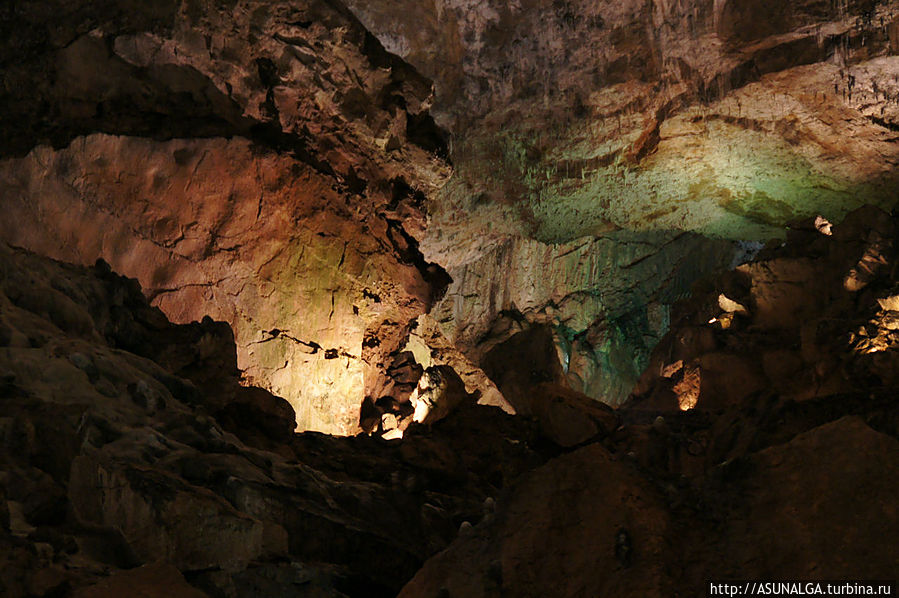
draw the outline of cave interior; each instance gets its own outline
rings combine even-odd
[[[276,598],[685,597],[743,590],[743,595],[891,595],[899,590],[899,195],[899,0],[433,0],[8,0],[0,5],[0,416],[0,595],[11,598]],[[757,581],[788,584],[763,594]]]

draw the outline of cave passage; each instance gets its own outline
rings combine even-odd
[[[36,0],[0,6],[0,425],[0,595],[87,598],[132,594],[224,598],[263,595],[448,597],[701,595],[713,579],[890,580],[899,559],[896,509],[899,264],[899,0],[591,2],[587,0],[204,1]]]

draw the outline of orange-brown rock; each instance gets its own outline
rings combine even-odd
[[[759,393],[774,391],[785,397],[809,399],[879,384],[892,384],[894,358],[893,319],[889,301],[894,283],[894,265],[897,258],[893,242],[896,229],[892,216],[876,209],[863,208],[849,215],[843,223],[834,227],[832,237],[813,230],[807,233],[797,224],[794,240],[760,255],[760,259],[698,286],[693,297],[678,308],[681,316],[654,352],[651,364],[634,390],[633,405],[662,409],[719,409],[729,403],[738,403]],[[733,295],[748,306],[746,314],[725,314],[716,298],[724,291]],[[705,338],[703,343],[690,342],[690,338]],[[691,387],[688,378],[699,381]]]
[[[428,116],[431,84],[407,65],[386,53],[345,8],[316,2],[221,6],[171,2],[152,11],[136,10],[130,17],[82,6],[84,22],[72,31],[58,14],[44,23],[27,10],[10,15],[28,52],[6,70],[2,119],[8,134],[0,151],[4,217],[0,223],[0,240],[62,259],[89,264],[98,258],[139,279],[151,298],[174,320],[186,323],[208,315],[231,323],[239,346],[238,361],[248,380],[288,398],[296,412],[298,428],[348,434],[358,431],[361,401],[383,388],[385,364],[401,349],[409,322],[428,309],[448,281],[440,268],[423,260],[415,239],[424,224],[424,199],[443,183],[449,170],[441,159],[443,134]]]
[[[0,5],[0,442],[0,596],[120,595],[314,596],[690,596],[704,594],[710,578],[890,578],[896,567],[899,354],[898,228],[896,218],[899,112],[896,0],[711,1],[461,0],[366,2],[359,0],[163,0],[37,0]]]
[[[837,579],[859,576],[883,580],[895,562],[896,548],[888,538],[899,529],[899,521],[892,506],[899,495],[891,480],[899,470],[899,445],[896,438],[874,431],[858,417],[846,417],[797,436],[788,443],[770,447],[739,463],[726,466],[736,470],[727,477],[732,486],[725,494],[733,493],[735,500],[717,503],[713,507],[725,523],[712,545],[707,537],[694,537],[699,552],[686,558],[686,578],[695,580],[698,588],[709,577],[709,562],[715,562],[715,574],[723,577],[819,579],[833,575]],[[717,544],[714,558],[704,547]],[[863,495],[865,506],[857,504]]]
[[[784,237],[784,224],[820,213],[834,221],[865,202],[888,208],[896,202],[897,104],[895,29],[896,2],[842,2],[674,1],[599,3],[580,0],[523,0],[515,2],[440,0],[425,6],[412,0],[388,4],[349,0],[348,5],[382,43],[435,81],[435,118],[454,133],[451,151],[456,174],[432,205],[422,251],[446,267],[455,281],[436,314],[446,334],[475,362],[483,351],[478,344],[504,311],[520,311],[530,323],[549,323],[577,337],[592,327],[642,328],[609,340],[610,353],[575,343],[571,348],[572,386],[613,406],[624,400],[643,368],[656,338],[652,320],[665,322],[668,306],[684,295],[692,282],[731,259],[723,243],[690,241],[677,235],[688,230],[717,239],[753,241]],[[632,268],[632,247],[649,256]],[[612,243],[611,257],[594,237]]]
[[[399,595],[405,597],[438,595],[463,596],[579,596],[586,595],[637,596],[689,595],[703,593],[712,579],[828,578],[832,571],[839,578],[862,574],[872,579],[889,579],[897,553],[890,536],[899,524],[893,505],[898,494],[890,479],[898,465],[895,417],[888,435],[874,430],[858,417],[848,416],[795,435],[765,438],[764,427],[786,431],[782,424],[732,423],[741,430],[714,427],[711,440],[686,420],[656,421],[635,450],[655,451],[657,459],[646,459],[640,454],[611,454],[598,443],[556,459],[526,476],[498,506],[496,517],[478,524],[425,564]],[[678,460],[683,466],[690,458],[727,440],[735,431],[755,439],[748,444],[730,444],[730,460],[694,469],[687,478],[664,474]],[[684,448],[684,457],[672,460],[674,446],[688,439],[693,448]],[[633,439],[641,437],[636,429],[627,434]]]
[[[349,438],[294,433],[294,415],[289,403],[261,389],[240,386],[233,335],[225,323],[210,320],[181,325],[170,324],[159,309],[149,305],[136,281],[118,276],[103,261],[90,268],[60,263],[18,249],[0,248],[0,592],[12,598],[63,593],[102,597],[130,583],[136,593],[156,590],[237,598],[258,590],[281,596],[301,586],[324,595],[395,595],[426,558],[447,545],[461,522],[481,516],[485,498],[497,495],[522,473],[546,461],[531,423],[467,400],[439,421],[409,428],[401,446],[363,435]],[[457,377],[453,389],[465,393]]]
[[[133,570],[122,572],[112,576],[93,586],[76,591],[73,595],[76,598],[115,598],[125,595],[133,596],[137,598],[204,598],[206,594],[189,585],[184,579],[178,569],[171,565],[161,564],[150,564]]]
[[[663,500],[654,488],[638,475],[631,464],[615,459],[600,445],[592,445],[548,463],[524,478],[506,504],[501,504],[495,521],[478,524],[469,536],[460,538],[449,548],[429,561],[400,594],[403,598],[436,595],[444,588],[448,595],[478,597],[510,594],[518,596],[670,596],[673,589],[665,561],[665,540],[670,524]]]

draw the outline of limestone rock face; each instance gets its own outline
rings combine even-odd
[[[302,169],[293,158],[256,152],[251,142],[237,139],[155,142],[143,139],[94,135],[58,152],[39,147],[26,157],[0,165],[9,182],[2,236],[11,242],[63,259],[88,262],[103,255],[113,266],[141,278],[150,297],[172,318],[183,323],[209,316],[235,323],[238,360],[250,383],[261,385],[289,399],[296,410],[298,427],[348,434],[358,427],[359,410],[367,385],[376,386],[380,363],[399,347],[404,323],[426,309],[433,289],[417,266],[396,253],[388,241],[401,230],[387,218],[350,206],[329,185],[328,178]],[[399,235],[397,242],[402,249],[409,243]]]
[[[735,525],[722,534],[723,545],[734,548],[723,552],[723,569],[753,576],[794,574],[815,577],[823,567],[846,576],[853,570],[865,575],[883,575],[888,569],[890,560],[896,557],[896,549],[882,545],[876,540],[884,531],[896,529],[897,521],[882,507],[895,498],[896,490],[889,486],[889,478],[896,469],[896,438],[875,432],[858,417],[847,417],[800,435],[787,444],[771,447],[752,457],[747,464],[750,472],[740,483],[747,501],[730,507]],[[860,510],[853,525],[846,525],[846,515],[859,496],[866,496],[873,508]],[[742,523],[736,515],[736,511],[749,514]],[[798,477],[808,479],[808,483],[794,484]],[[865,455],[880,455],[885,459],[870,459]]]
[[[427,562],[400,594],[403,598],[432,595],[448,591],[450,596],[583,596],[666,596],[702,593],[716,574],[732,579],[745,575],[757,578],[803,576],[820,579],[822,566],[843,576],[859,570],[869,577],[888,579],[897,551],[882,533],[895,531],[899,523],[891,506],[897,495],[889,480],[899,464],[896,438],[874,431],[859,418],[849,416],[796,436],[791,440],[710,469],[703,475],[676,486],[649,483],[630,460],[612,456],[598,443],[559,458],[526,475],[507,500],[499,504],[495,521],[478,527]],[[858,492],[864,493],[866,503],[859,507]]]
[[[235,510],[223,499],[211,493],[192,488],[174,476],[150,469],[137,467],[111,468],[86,457],[77,457],[72,464],[69,494],[76,517],[87,523],[120,530],[141,562],[162,560],[188,570],[222,566],[230,568],[245,566],[252,560],[284,554],[287,549],[287,536],[283,528],[269,531],[270,538],[266,538],[265,525]]]
[[[550,452],[536,449],[539,433],[531,423],[476,404],[464,391],[448,400],[456,409],[426,427],[409,427],[401,446],[363,435],[350,438],[294,433],[294,415],[289,403],[261,389],[240,386],[234,338],[227,324],[210,320],[175,326],[145,300],[137,281],[115,275],[103,261],[90,268],[68,265],[4,246],[0,248],[0,509],[0,594],[14,598],[70,593],[87,597],[119,595],[127,585],[135,595],[218,596],[237,598],[262,588],[274,596],[295,595],[298,585],[320,596],[394,596],[427,558],[451,542],[461,522],[482,519],[484,499],[497,495],[522,473],[544,463]]]
[[[664,313],[669,283],[628,269],[629,259],[609,259],[609,255],[648,253],[660,271],[710,272],[712,254],[729,261],[720,245],[693,241],[696,252],[670,240],[686,230],[717,239],[758,240],[783,237],[786,222],[821,214],[835,221],[861,204],[894,205],[897,189],[897,61],[894,28],[899,2],[813,2],[783,3],[703,0],[601,3],[577,0],[459,1],[385,3],[349,0],[348,5],[385,46],[435,80],[435,116],[454,134],[451,152],[456,172],[429,214],[430,226],[421,247],[428,258],[444,265],[455,279],[439,318],[466,354],[476,362],[483,333],[496,319],[496,304],[526,312],[528,323],[550,321],[540,289],[545,285],[556,305],[587,304],[577,311],[587,324],[568,325],[564,312],[557,322],[577,335],[602,326],[610,331],[603,341],[619,347],[597,351],[595,346],[572,349],[573,387],[615,405],[625,397],[645,361],[629,366],[625,356],[645,356],[657,336],[653,326],[637,325],[644,311]],[[619,288],[627,294],[626,308],[612,298],[599,305],[582,297],[612,296]],[[559,274],[560,265],[584,258],[575,278]],[[615,339],[614,328],[632,328],[625,343]]]
[[[669,525],[661,497],[625,463],[614,460],[600,445],[592,445],[548,463],[522,480],[510,502],[500,506],[499,516],[493,526],[483,526],[471,537],[462,539],[427,563],[399,596],[434,596],[443,586],[453,595],[478,597],[502,595],[503,591],[518,596],[568,596],[589,595],[632,596],[669,596],[669,587],[660,557]],[[628,538],[641,550],[639,567],[624,568],[615,558],[615,537],[624,528]]]
[[[730,244],[689,234],[652,235],[619,231],[601,237],[558,245],[520,238],[503,243],[483,258],[448,270],[453,278],[445,296],[432,310],[431,317],[438,320],[446,337],[456,344],[474,363],[482,363],[487,352],[523,328],[546,325],[552,329],[564,373],[561,381],[573,389],[614,406],[625,399],[645,366],[650,350],[667,329],[668,305],[688,292],[692,280],[730,264],[735,253]]]
[[[689,596],[703,594],[710,578],[892,578],[896,564],[899,347],[899,224],[891,212],[899,189],[899,1],[621,0],[434,0],[228,0],[38,0],[0,5],[0,418],[0,596],[296,596]]]
[[[569,448],[604,437],[617,428],[618,422],[611,408],[567,387],[561,365],[558,359],[551,330],[544,326],[520,332],[498,345],[486,355],[483,361],[485,371],[497,384],[503,395],[519,415],[535,418],[543,434],[562,447]]]
[[[786,247],[764,250],[756,261],[740,266],[736,270],[699,284],[692,297],[676,307],[671,330],[654,350],[649,366],[634,391],[632,407],[660,409],[718,409],[761,392],[772,392],[804,401],[877,383],[894,384],[895,319],[891,298],[896,284],[893,264],[897,258],[896,223],[891,216],[875,208],[864,208],[848,215],[842,224],[833,227],[832,236],[819,232],[809,222],[796,224]],[[743,314],[722,310],[721,296],[745,306]]]
[[[616,225],[639,230],[691,230],[738,239],[777,235],[779,225],[817,210],[832,218],[864,203],[893,202],[897,87],[893,25],[899,6],[896,2],[851,1],[835,3],[823,0],[773,5],[757,1],[707,0],[601,3],[576,0],[524,0],[509,2],[441,0],[423,7],[414,2],[382,3],[351,0],[347,3],[383,44],[436,81],[438,120],[457,134],[452,149],[461,180],[449,190],[439,219],[445,236],[432,244],[435,252],[455,241],[445,228],[462,220],[451,207],[489,212],[484,229],[525,230],[542,240],[567,241]],[[492,217],[499,214],[510,216],[508,224]]]
[[[313,0],[305,3],[245,3],[217,6],[175,2],[132,12],[124,1],[111,12],[88,5],[74,9],[83,21],[21,9],[12,11],[5,23],[16,30],[11,39],[28,51],[4,54],[3,127],[8,132],[0,149],[4,217],[0,223],[0,239],[58,258],[89,264],[101,256],[115,268],[139,279],[150,297],[175,321],[188,322],[208,315],[232,323],[239,348],[238,361],[249,383],[261,385],[289,399],[297,413],[297,427],[343,434],[356,432],[363,398],[383,387],[384,367],[401,347],[409,321],[426,311],[448,281],[441,269],[424,261],[414,239],[424,224],[424,201],[446,178],[443,135],[427,113],[432,94],[430,83],[382,48],[344,8]]]
[[[898,497],[892,478],[898,465],[899,412],[895,398],[898,319],[891,310],[896,296],[896,218],[870,206],[850,213],[841,224],[829,227],[814,219],[793,223],[786,244],[773,243],[752,262],[697,284],[692,297],[674,306],[672,328],[655,349],[650,366],[631,396],[605,425],[610,431],[522,476],[513,489],[496,504],[496,517],[474,528],[426,563],[399,595],[528,596],[666,596],[703,594],[711,578],[823,578],[832,573],[888,579],[897,557],[897,547],[886,537],[899,527],[894,504]],[[484,366],[519,412],[536,414],[540,423],[561,421],[531,408],[538,396],[555,396],[551,389],[563,375],[548,327],[519,332],[489,352]],[[563,446],[576,446],[576,427],[544,427]],[[528,379],[511,365],[527,356]],[[574,408],[576,400],[548,402]],[[592,421],[583,406],[578,422]]]
[[[233,326],[247,380],[289,398],[300,428],[347,434],[358,431],[362,404],[404,403],[410,390],[387,375],[416,319],[432,309],[440,327],[430,358],[459,369],[468,391],[497,406],[504,400],[478,369],[484,353],[502,340],[507,314],[520,314],[523,326],[552,325],[571,389],[616,406],[626,396],[667,324],[669,306],[697,278],[735,259],[728,242],[781,238],[787,221],[818,214],[835,221],[862,203],[891,207],[897,191],[897,2],[811,0],[777,7],[758,2],[701,0],[603,3],[576,0],[339,2],[217,3],[173,0],[146,7],[124,0],[62,4],[49,0],[34,6],[2,8],[0,184],[4,211],[0,239],[63,259],[91,263],[97,256],[136,278],[168,316],[184,322],[206,315],[199,306]]]
[[[153,596],[164,587],[173,595],[238,597],[261,591],[273,596],[295,595],[298,588],[321,596],[550,595],[668,596],[701,593],[714,575],[789,578],[831,576],[888,579],[895,567],[899,420],[895,400],[896,342],[894,221],[885,213],[869,208],[852,214],[828,236],[811,222],[793,227],[793,243],[763,251],[760,260],[727,275],[678,309],[685,314],[656,352],[678,358],[649,379],[651,392],[613,411],[565,387],[551,327],[530,327],[488,351],[484,365],[520,416],[479,405],[448,366],[430,365],[416,376],[405,353],[392,362],[395,380],[446,395],[432,402],[439,417],[406,426],[401,440],[294,433],[291,405],[261,389],[240,386],[234,337],[226,324],[210,320],[175,326],[147,302],[137,281],[115,275],[104,261],[89,268],[63,264],[18,249],[0,248],[0,549],[3,596],[112,596],[124,587]],[[818,359],[852,384],[815,383],[812,394],[778,386],[770,371],[796,375],[795,362]],[[693,409],[680,411],[678,387],[695,394]],[[844,338],[832,332],[846,322],[860,322],[858,330]],[[695,319],[711,308],[728,327]],[[737,339],[744,318],[762,318]],[[788,327],[779,306],[797,321]]]

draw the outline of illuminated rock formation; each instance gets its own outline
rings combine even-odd
[[[893,350],[899,337],[895,334],[894,274],[896,225],[889,215],[870,206],[852,213],[828,235],[816,229],[811,221],[795,224],[786,247],[765,249],[755,261],[697,286],[691,298],[678,305],[670,333],[658,344],[628,406],[632,408],[665,411],[680,409],[716,410],[761,392],[775,392],[780,396],[798,400],[810,400],[874,385],[894,385],[897,366]]]
[[[490,407],[479,407],[464,393],[446,399],[457,407],[450,416],[424,429],[408,430],[401,447],[364,435],[352,438],[294,434],[294,413],[289,403],[263,390],[240,386],[233,333],[227,324],[210,320],[177,326],[148,304],[135,280],[117,276],[103,261],[91,268],[59,263],[24,251],[0,248],[0,595],[11,598],[71,593],[80,596],[108,596],[133,583],[132,592],[179,591],[177,595],[243,597],[261,587],[278,596],[297,592],[297,587],[331,596],[394,596],[428,557],[447,546],[461,523],[482,516],[482,503],[524,472],[545,461],[531,424]]]
[[[425,7],[409,0],[398,13],[393,5],[350,0],[349,4],[383,44],[436,81],[436,118],[455,133],[452,149],[460,179],[445,192],[444,210],[432,213],[441,224],[427,245],[436,254],[448,243],[457,243],[470,227],[453,207],[507,215],[510,222],[487,220],[494,233],[522,233],[546,241],[568,241],[616,226],[634,230],[691,230],[738,240],[782,235],[778,228],[788,220],[820,213],[834,218],[863,203],[892,203],[895,186],[895,127],[899,116],[895,21],[899,13],[897,2],[815,0],[777,5],[739,0],[600,4],[576,0],[522,0],[510,3],[441,0]]]
[[[634,396],[615,412],[620,426],[603,439],[567,453],[522,476],[516,486],[497,503],[495,513],[427,562],[399,595],[404,598],[434,596],[666,596],[703,594],[714,579],[821,578],[889,579],[898,551],[889,536],[899,530],[894,477],[899,467],[899,421],[895,393],[899,361],[896,302],[896,219],[872,207],[853,212],[827,236],[810,221],[794,228],[785,247],[767,248],[756,261],[698,285],[693,297],[676,306],[672,329],[660,342]],[[500,347],[511,362],[523,354],[548,356],[543,362],[529,362],[542,385],[526,387],[509,375],[499,386],[509,396],[536,398],[561,374],[546,330],[542,338],[517,336]],[[581,425],[591,421],[582,408]]]
[[[728,241],[779,238],[788,221],[818,214],[834,220],[860,204],[893,205],[897,187],[897,2],[805,2],[775,9],[737,0],[602,4],[581,1],[449,2],[254,3],[248,0],[227,6],[184,1],[136,7],[122,2],[6,9],[0,182],[4,190],[3,240],[85,264],[100,256],[138,279],[170,317],[185,322],[209,312],[233,324],[246,377],[289,398],[297,410],[299,428],[352,434],[358,428],[360,404],[407,400],[385,375],[415,319],[431,309],[440,329],[429,332],[439,364],[459,366],[467,389],[493,404],[505,404],[477,369],[485,352],[505,338],[506,317],[522,317],[520,326],[552,325],[570,387],[613,405],[624,399],[668,322],[668,308],[698,278],[736,259]]]
[[[117,269],[139,278],[151,299],[176,321],[187,322],[209,315],[232,323],[239,349],[238,360],[250,383],[261,385],[287,398],[296,410],[298,427],[348,435],[359,429],[359,409],[365,397],[383,387],[384,365],[403,344],[410,321],[427,310],[447,282],[441,269],[423,260],[414,237],[424,224],[424,199],[445,181],[449,169],[439,160],[443,138],[427,114],[431,85],[406,65],[387,54],[345,10],[316,3],[245,4],[200,10],[192,2],[159,8],[153,19],[133,26],[96,13],[64,39],[38,37],[58,23],[16,13],[34,53],[8,68],[5,100],[6,158],[0,165],[4,217],[0,225],[2,240],[62,259],[90,263],[101,256]]]
[[[899,0],[619,0],[392,0],[33,0],[0,5],[0,596],[98,598],[126,593],[165,597],[324,596],[338,598],[499,596],[695,596],[714,578],[891,578],[896,564],[899,347],[899,224]]]
[[[392,4],[351,0],[347,3],[383,44],[436,81],[436,119],[453,132],[454,177],[432,207],[423,253],[446,267],[455,281],[440,311],[444,329],[475,362],[498,309],[519,309],[530,323],[552,322],[558,330],[560,352],[570,352],[573,386],[613,405],[627,394],[634,370],[640,370],[679,285],[666,277],[673,270],[682,288],[717,266],[710,253],[729,263],[723,245],[692,238],[688,247],[678,233],[688,230],[715,239],[762,240],[782,236],[785,223],[818,214],[835,220],[863,203],[892,207],[897,193],[899,102],[896,2],[829,2],[668,1],[603,3],[569,0],[401,2],[401,12]],[[633,253],[648,255],[661,272],[654,280],[628,270]],[[576,258],[584,261],[572,276],[558,272]],[[581,348],[567,348],[564,337],[581,340]],[[626,301],[614,299],[620,289]]]

